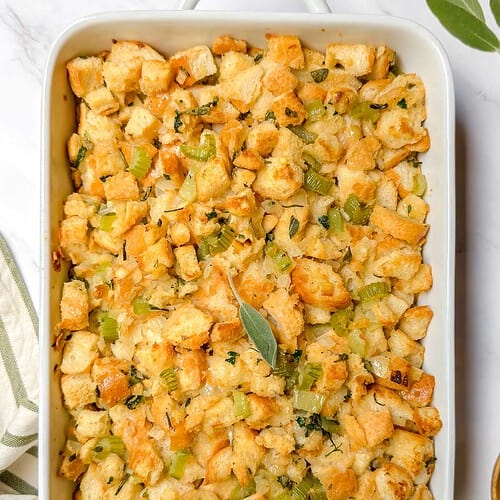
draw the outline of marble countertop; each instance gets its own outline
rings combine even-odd
[[[497,386],[500,375],[500,308],[498,289],[500,281],[500,211],[497,207],[500,185],[499,145],[500,129],[500,54],[483,53],[466,47],[449,35],[432,15],[422,0],[406,0],[402,2],[387,0],[331,0],[330,5],[334,12],[386,14],[409,18],[425,26],[439,38],[448,52],[455,80],[456,102],[457,243],[456,298],[456,401],[457,419],[455,489],[457,499],[488,499],[492,467],[500,449],[500,393]],[[0,149],[2,156],[0,171],[0,229],[13,251],[37,307],[39,299],[40,157],[40,123],[42,74],[50,45],[64,28],[79,17],[102,11],[171,8],[176,3],[172,0],[88,0],[84,2],[15,0],[0,0],[0,94],[3,98],[0,119]],[[304,11],[304,3],[298,0],[201,0],[198,9],[249,9]],[[486,0],[481,0],[490,26],[495,26]]]

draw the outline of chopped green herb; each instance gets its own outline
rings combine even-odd
[[[214,208],[212,211],[205,214],[207,218],[207,221],[211,220],[217,217],[217,213]]]
[[[401,100],[397,102],[397,106],[403,109],[407,109],[407,104],[405,98],[402,98]]]
[[[344,402],[348,402],[351,398],[352,397],[352,393],[351,389],[348,388],[346,394],[344,396],[343,400]]]
[[[179,133],[180,131],[180,127],[184,125],[181,119],[181,117],[182,113],[177,110],[175,110],[174,125],[174,129],[176,133]]]
[[[293,215],[290,217],[289,226],[289,238],[291,239],[296,234],[299,229],[300,225],[298,218],[297,220]]]
[[[220,98],[216,96],[212,101],[201,106],[190,110],[185,112],[185,114],[197,116],[200,116],[207,115],[212,107],[216,106]]]
[[[336,362],[347,361],[349,357],[347,353],[340,353]]]
[[[141,196],[141,201],[146,201],[149,197],[151,194],[152,190],[152,186],[148,186],[145,191],[142,197]]]
[[[257,64],[258,63],[263,59],[263,54],[261,53],[257,53],[259,54],[256,54],[254,58],[254,62]]]
[[[285,107],[285,112],[286,116],[290,117],[294,117],[294,118],[298,117],[298,116],[297,112],[288,107]]]
[[[224,360],[227,362],[232,365],[235,365],[236,359],[236,358],[238,355],[238,353],[234,351],[228,351],[227,354],[228,357]]]
[[[380,110],[388,108],[388,104],[387,103],[381,104],[372,103],[368,106],[373,109]]]
[[[327,77],[329,72],[329,68],[319,68],[321,69],[311,71],[310,73],[313,80],[317,83],[323,82]]]
[[[131,410],[134,410],[139,404],[142,400],[144,396],[138,395],[133,395],[128,397],[127,397],[124,404]]]
[[[284,488],[289,488],[293,483],[289,477],[284,475],[277,477],[277,479],[278,483]]]
[[[275,115],[273,111],[267,111],[264,118],[265,121],[270,120],[276,120],[276,119]]]
[[[330,222],[328,216],[329,215],[323,215],[318,218],[318,222],[327,230],[331,229],[330,228]]]
[[[407,210],[408,215],[410,214],[412,210],[412,206],[410,205],[408,205]]]
[[[334,452],[338,452],[343,453],[342,447],[342,443],[341,443],[337,446],[338,445],[334,442],[332,442],[333,444],[333,449],[324,456],[327,457],[334,453]]]
[[[85,157],[87,152],[87,148],[83,145],[79,148],[76,159],[72,162],[71,161],[71,165],[75,168],[79,168],[78,167]]]
[[[134,365],[131,365],[129,379],[129,384],[128,382],[129,387],[130,387],[138,383],[139,383],[145,379],[145,376],[139,371],[137,369]]]
[[[168,181],[172,179],[171,178],[169,174],[164,173],[163,176],[164,179]]]
[[[161,147],[161,142],[158,138],[154,138],[152,142],[153,146],[157,149],[160,149]]]

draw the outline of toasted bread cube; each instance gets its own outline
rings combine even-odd
[[[365,433],[367,443],[369,447],[375,446],[384,440],[390,438],[394,431],[390,410],[382,406],[378,411],[366,410],[357,414],[357,419]]]
[[[292,434],[284,428],[274,427],[269,427],[262,430],[259,435],[255,439],[255,443],[269,449],[273,449],[282,455],[289,455],[295,448],[295,440]]]
[[[148,246],[137,258],[141,271],[146,274],[151,274],[158,275],[166,271],[166,268],[171,268],[174,264],[174,258],[170,244],[166,238],[161,238],[153,244]]]
[[[419,223],[406,217],[402,216],[393,211],[377,205],[374,208],[370,219],[372,223],[383,231],[398,239],[406,241],[411,245],[421,245],[429,229],[428,225]]]
[[[433,450],[433,443],[429,438],[410,432],[400,429],[395,429],[386,452],[392,456],[391,462],[405,469],[410,475],[413,481],[419,484],[424,484],[428,481],[429,474],[426,470],[425,462],[434,457]]]
[[[325,324],[330,321],[331,313],[326,309],[321,308],[313,306],[309,304],[305,304],[304,308],[306,320],[307,323],[312,325],[319,324]]]
[[[237,422],[233,428],[233,440],[232,444],[233,450],[233,471],[240,485],[247,485],[252,477],[255,473],[264,455],[264,449],[257,444],[254,432],[243,422]]]
[[[125,374],[129,368],[130,362],[110,357],[98,358],[94,363],[92,369],[92,378],[96,383],[99,390],[99,396],[106,405],[113,406],[130,395],[130,389],[128,385],[129,377]]]
[[[61,365],[61,369],[62,373],[73,374],[83,373],[89,371],[92,364],[98,356],[98,350],[97,346],[98,336],[87,331],[76,331],[65,343]]]
[[[342,202],[346,201],[350,194],[354,194],[361,202],[370,203],[374,199],[376,191],[376,183],[366,172],[359,170],[353,170],[344,165],[337,168],[337,176],[340,198]]]
[[[89,404],[95,403],[97,401],[96,390],[96,385],[89,374],[84,374],[70,375],[64,374],[61,378],[61,387],[65,406],[70,410],[83,407]]]
[[[58,326],[62,329],[75,330],[82,330],[88,326],[88,321],[89,303],[88,294],[84,282],[79,280],[73,280],[65,283],[64,282],[61,303],[60,302],[61,320]]]
[[[104,189],[106,200],[139,200],[139,190],[135,176],[129,172],[125,171],[122,171],[106,179],[104,183]]]
[[[115,200],[113,203],[113,208],[117,216],[113,223],[110,235],[113,237],[117,237],[122,235],[133,226],[138,223],[141,219],[147,215],[148,211],[148,206],[146,202],[125,200]]]
[[[409,337],[399,330],[393,330],[388,341],[388,346],[392,353],[407,360],[414,366],[421,368],[423,362],[425,349],[421,344],[409,338]]]
[[[230,121],[238,118],[240,113],[233,104],[221,97],[222,90],[220,85],[197,85],[191,88],[191,92],[198,102],[199,107],[208,106],[208,113],[201,115],[201,120],[205,123],[210,123],[225,124]]]
[[[83,247],[87,241],[88,219],[77,216],[70,216],[62,220],[59,231],[59,239],[61,246],[69,254],[74,246]]]
[[[418,270],[409,281],[397,281],[395,284],[395,288],[405,293],[410,294],[417,294],[422,293],[429,290],[432,286],[433,281],[432,274],[432,270],[429,264],[421,264],[418,269]]]
[[[350,146],[346,154],[346,165],[350,168],[356,170],[371,170],[375,168],[376,164],[376,155],[380,148],[380,143],[374,136],[368,136],[361,139]]]
[[[418,272],[422,258],[419,252],[406,249],[395,249],[384,253],[381,257],[374,262],[374,266],[373,273],[378,276],[387,277],[392,277],[404,280],[409,280]]]
[[[107,88],[114,93],[124,93],[138,90],[139,84],[139,80],[141,76],[142,61],[137,58],[124,61],[114,62],[110,60],[106,60],[103,65],[103,73]]]
[[[231,51],[223,55],[221,59],[219,71],[220,75],[219,79],[221,83],[226,80],[231,80],[244,71],[255,66],[254,60],[249,55]]]
[[[375,47],[365,45],[355,44],[351,45],[347,44],[332,43],[327,45],[325,56],[325,63],[328,68],[334,68],[338,63],[349,73],[355,76],[361,76],[366,75],[372,71],[374,65],[376,52]]]
[[[399,328],[413,340],[419,340],[425,337],[428,327],[433,316],[432,310],[427,306],[418,306],[408,309],[402,316]]]
[[[191,238],[191,233],[188,225],[181,222],[172,224],[169,228],[169,234],[173,245],[179,246],[187,244]]]
[[[221,89],[224,98],[228,100],[242,113],[249,111],[249,110],[261,92],[261,81],[263,70],[259,65],[255,65],[237,73],[232,79],[224,79],[221,83]]]
[[[94,112],[102,115],[106,115],[114,113],[119,110],[119,103],[115,99],[113,95],[107,87],[103,86],[99,88],[88,93],[85,97],[85,101]]]
[[[258,170],[264,166],[264,161],[257,151],[255,151],[250,148],[240,151],[234,159],[233,162],[234,165],[241,168],[245,168],[249,170]]]
[[[176,267],[175,265],[176,272],[181,278],[187,281],[191,281],[200,277],[202,273],[197,257],[195,249],[193,245],[184,245],[186,246],[181,246],[174,249],[174,253],[176,260]]]
[[[283,157],[288,159],[297,165],[303,165],[302,152],[305,151],[303,141],[299,137],[286,127],[281,127],[278,131],[278,140],[272,152],[272,157]]]
[[[195,171],[195,178],[197,198],[200,202],[208,201],[213,198],[220,196],[230,187],[230,180],[224,162],[221,158],[217,158],[205,162]]]
[[[225,206],[228,211],[233,215],[241,217],[251,217],[255,209],[255,198],[252,190],[248,189],[242,192],[237,195],[231,196],[226,196]]]
[[[325,475],[322,479],[323,485],[327,494],[328,500],[344,500],[353,496],[358,489],[358,485],[355,473],[352,469],[348,469],[344,472],[340,472],[336,469],[332,469],[331,473]]]
[[[283,65],[277,65],[270,69],[265,75],[263,79],[263,87],[274,95],[277,96],[295,90],[298,84],[297,77],[293,74],[289,68]]]
[[[257,177],[253,185],[254,191],[264,198],[279,200],[285,200],[292,196],[300,189],[303,183],[303,172],[301,168],[284,157],[272,157],[264,167],[258,170]]]
[[[293,69],[300,69],[304,67],[304,54],[302,49],[300,40],[296,36],[286,35],[276,35],[267,33],[265,36],[269,46],[269,50],[268,57],[275,62],[281,63],[290,67]]]
[[[197,45],[186,50],[177,52],[171,59],[172,65],[179,70],[175,78],[181,86],[185,87],[190,86],[203,79],[216,73],[217,71],[213,56],[209,48],[204,45]]]
[[[278,343],[286,346],[286,350],[290,352],[297,348],[297,337],[301,334],[304,327],[304,321],[302,311],[299,305],[298,297],[296,294],[290,295],[284,288],[279,288],[270,294],[263,304],[263,308],[268,312],[271,317]]]
[[[99,198],[92,197],[83,195],[79,193],[71,193],[66,199],[64,206],[64,213],[66,217],[77,216],[84,219],[88,219],[95,215],[100,202]]]
[[[350,448],[352,451],[356,451],[362,448],[366,447],[367,443],[364,430],[356,419],[353,415],[346,414],[342,416],[342,426],[349,440],[350,444]]]
[[[223,481],[229,478],[232,472],[233,456],[232,447],[228,446],[218,451],[211,457],[206,466],[206,471],[204,483],[208,484]]]
[[[273,103],[271,109],[275,115],[277,121],[281,127],[286,127],[290,125],[300,125],[307,118],[307,113],[302,102],[293,91],[291,91],[279,96]]]
[[[413,414],[413,419],[415,423],[420,434],[430,437],[436,436],[442,426],[442,423],[438,409],[433,407],[423,407],[419,408],[415,408]]]
[[[222,144],[227,148],[230,158],[232,158],[235,153],[241,149],[248,133],[247,125],[236,119],[232,119],[226,122],[220,131],[219,138]]]
[[[212,52],[217,55],[222,55],[226,53],[231,51],[245,53],[247,52],[247,42],[244,40],[234,38],[227,35],[223,35],[218,37],[214,40],[212,48]]]
[[[86,409],[82,409],[77,415],[75,425],[75,435],[80,442],[84,442],[91,438],[98,437],[103,437],[109,435],[111,425],[110,424],[110,419],[107,411],[98,411]]]
[[[212,317],[189,303],[184,303],[172,312],[167,319],[163,333],[166,339],[175,345],[192,349],[198,348],[208,340],[209,336],[209,330],[213,323]]]
[[[415,381],[408,390],[401,391],[401,395],[412,407],[423,407],[429,405],[432,400],[435,384],[435,378],[427,373],[423,373],[418,380]]]
[[[139,81],[139,85],[141,92],[147,95],[154,95],[167,90],[172,81],[173,81],[174,73],[171,63],[167,61],[151,60],[147,60],[142,63],[141,77]]]
[[[384,45],[380,45],[382,46],[377,47],[376,53],[375,60],[372,70],[369,76],[370,79],[375,80],[383,79],[387,77],[389,71],[395,62],[395,52],[391,49]]]
[[[300,297],[305,303],[333,311],[342,308],[347,307],[351,302],[350,294],[345,287],[341,276],[335,272],[329,264],[315,261],[311,259],[302,258],[296,261],[296,265],[292,272],[292,282],[298,292]]]
[[[84,97],[90,92],[97,89],[103,85],[103,65],[102,60],[98,57],[92,56],[94,57],[78,57],[68,62],[66,66],[68,72],[70,84],[74,94],[78,97]]]
[[[426,131],[422,125],[422,120],[418,114],[409,112],[407,109],[401,109],[397,108],[392,110],[388,110],[383,113],[377,122],[375,134],[382,144],[387,147],[393,149],[399,149],[405,146],[414,144],[421,140],[426,135]]]
[[[93,144],[102,143],[114,143],[123,136],[120,122],[107,116],[100,115],[89,109],[83,102],[80,106],[80,119],[78,127],[78,134],[82,137],[87,137]]]
[[[396,211],[398,204],[398,191],[395,183],[391,180],[384,177],[383,179],[378,182],[375,196],[376,204],[388,209]]]
[[[423,223],[426,217],[429,210],[429,206],[423,199],[416,195],[411,193],[399,202],[397,209],[397,213],[403,216],[407,216],[412,219],[416,220],[418,222]]]
[[[125,132],[135,139],[139,138],[149,142],[157,136],[161,125],[161,122],[145,108],[138,107],[134,107],[132,111],[130,119],[126,125]]]
[[[256,178],[256,172],[245,169],[239,168],[234,168],[232,173],[231,186],[231,190],[236,193],[239,193],[247,189],[252,185]]]
[[[260,122],[252,127],[249,131],[247,139],[247,144],[248,148],[253,149],[263,157],[267,157],[277,145],[279,133],[275,125],[271,122]]]
[[[414,490],[413,480],[405,469],[393,463],[385,463],[384,465],[375,471],[375,481],[380,498],[389,499],[406,499],[410,498]]]

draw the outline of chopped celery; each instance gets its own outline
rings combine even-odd
[[[208,235],[203,237],[200,242],[197,253],[199,260],[203,260],[210,255],[214,255],[222,252],[228,249],[235,237],[234,232],[229,226],[225,225],[217,234]]]
[[[310,102],[305,105],[306,110],[308,114],[308,119],[311,121],[316,121],[322,118],[325,113],[326,109],[321,100],[317,99]]]
[[[364,120],[368,120],[374,122],[376,122],[380,117],[380,111],[377,109],[371,106],[371,103],[367,101],[361,102],[354,105],[351,111],[351,116],[356,119]]]
[[[414,175],[413,180],[413,193],[418,196],[420,196],[420,197],[424,195],[427,188],[427,184],[426,177],[422,174],[418,173]]]
[[[109,233],[112,229],[113,224],[117,217],[116,213],[113,212],[102,215],[99,222],[99,228],[104,231]]]
[[[299,483],[294,484],[292,491],[292,500],[307,500],[310,491],[314,485],[313,479],[311,475],[306,475],[303,480]]]
[[[303,153],[302,156],[303,159],[306,164],[307,165],[314,170],[317,171],[319,170],[321,166],[320,164],[314,157],[307,153]]]
[[[322,373],[322,367],[321,363],[317,363],[307,362],[299,373],[298,389],[302,391],[306,391],[310,390],[313,384],[318,380]]]
[[[284,490],[275,497],[274,496],[274,500],[292,500],[292,494],[290,491]]]
[[[170,476],[174,478],[179,480],[183,477],[186,465],[191,455],[191,451],[188,449],[181,449],[176,452],[173,457],[168,470]]]
[[[233,399],[235,414],[237,418],[246,418],[251,415],[250,405],[245,393],[241,391],[233,391]]]
[[[343,207],[344,211],[349,217],[349,221],[353,224],[357,224],[362,225],[367,224],[371,215],[372,209],[361,202],[358,199],[354,194],[350,194]]]
[[[352,308],[345,308],[337,311],[332,314],[330,319],[330,323],[336,334],[343,337],[348,334],[348,326],[353,316],[353,312]]]
[[[256,492],[256,483],[254,479],[251,479],[247,485],[239,485],[234,488],[230,494],[229,500],[242,500],[252,495]]]
[[[341,212],[339,208],[333,207],[329,209],[327,213],[329,225],[329,233],[339,233],[344,232],[344,219]]]
[[[316,172],[313,168],[309,168],[304,175],[304,187],[307,189],[315,192],[322,195],[328,195],[333,185],[333,181]]]
[[[325,417],[321,416],[321,426],[324,432],[325,432],[330,435],[333,434],[340,434],[341,430],[341,427],[338,421],[334,420],[330,420]]]
[[[320,413],[325,401],[325,396],[321,394],[310,391],[298,390],[294,390],[293,395],[293,399],[292,406],[297,409],[313,413]]]
[[[265,255],[269,256],[280,272],[286,271],[288,269],[292,266],[292,260],[284,249],[280,247],[273,241],[266,243],[265,250]]]
[[[327,497],[324,489],[322,484],[321,484],[320,480],[315,477],[313,477],[313,484],[309,491],[309,499],[312,500],[327,500]]]
[[[143,148],[139,146],[135,146],[133,150],[131,159],[129,167],[129,171],[137,178],[144,178],[151,165],[151,158],[147,154]]]
[[[124,444],[121,438],[117,436],[107,436],[99,439],[94,447],[92,451],[95,458],[102,460],[106,458],[110,453],[114,453],[118,455],[124,455],[126,449]]]
[[[188,203],[191,203],[195,201],[197,196],[195,177],[195,172],[191,169],[186,176],[179,190],[179,195],[182,199]]]
[[[376,282],[368,284],[362,287],[358,290],[358,297],[361,302],[366,302],[373,299],[380,298],[386,296],[389,292],[389,286],[384,282]]]
[[[348,345],[352,352],[353,352],[361,357],[366,357],[366,342],[360,335],[360,331],[353,331],[348,334]]]
[[[160,373],[160,377],[163,383],[167,388],[169,392],[176,391],[179,387],[179,385],[176,373],[175,374],[175,369],[171,367],[164,370]]]
[[[204,136],[203,144],[197,147],[186,145],[188,144],[182,144],[180,147],[182,153],[188,158],[199,161],[205,162],[214,157],[216,153],[216,144],[215,135],[210,133]]]
[[[133,310],[136,315],[144,314],[150,311],[151,310],[150,305],[149,303],[145,301],[142,297],[136,297],[133,301]]]
[[[290,390],[296,383],[298,378],[297,367],[300,361],[301,351],[296,351],[297,355],[295,354],[290,354],[279,350],[277,356],[276,368],[273,370],[273,374],[285,378],[286,390]]]
[[[316,133],[308,131],[303,125],[291,125],[287,127],[296,135],[300,138],[307,144],[312,144],[317,138],[318,137]]]
[[[116,341],[119,337],[117,319],[113,318],[107,313],[103,313],[101,316],[101,332],[102,336],[105,341]]]

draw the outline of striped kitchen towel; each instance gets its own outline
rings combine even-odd
[[[0,380],[2,393],[0,400],[0,499],[5,500],[11,497],[29,499],[37,499],[37,460],[38,394],[38,318],[24,282],[9,251],[5,241],[0,234]]]

